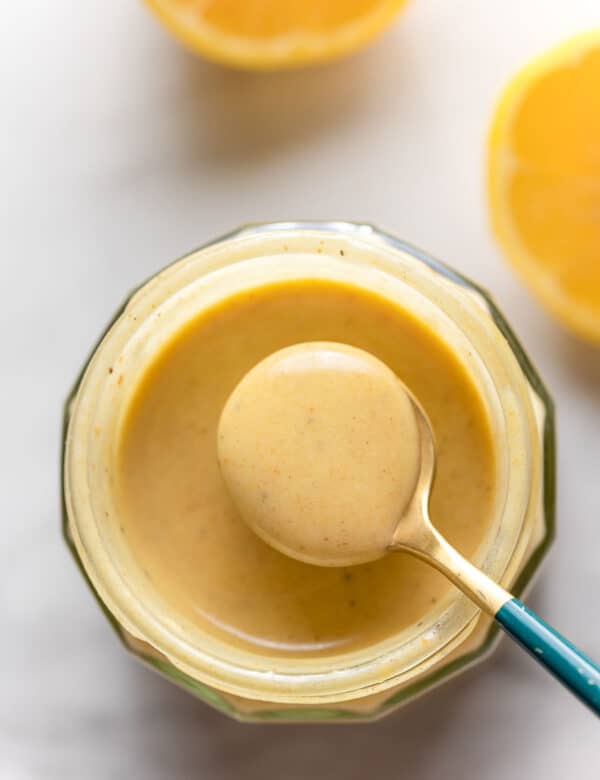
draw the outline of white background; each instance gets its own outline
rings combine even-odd
[[[0,550],[0,777],[4,780],[125,778],[129,780],[363,778],[599,778],[600,768],[599,722],[507,640],[490,661],[374,726],[244,726],[227,720],[136,663],[121,648],[80,577],[61,540],[59,529],[59,448],[61,404],[90,347],[128,289],[175,257],[245,221],[300,217],[370,220],[431,251],[492,289],[558,402],[559,537],[529,600],[532,606],[597,659],[600,655],[600,353],[566,335],[540,311],[507,268],[491,238],[486,220],[482,166],[485,133],[498,90],[514,70],[538,51],[572,33],[600,23],[599,0],[445,0],[413,0],[393,28],[363,54],[325,68],[279,75],[247,75],[210,66],[181,50],[134,0],[3,2],[0,27],[1,175],[0,459],[2,539]]]

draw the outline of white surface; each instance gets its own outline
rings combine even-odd
[[[503,263],[488,233],[482,193],[483,136],[497,91],[512,71],[539,49],[579,29],[600,24],[598,0],[510,1],[414,0],[394,28],[364,54],[324,69],[280,75],[245,75],[205,65],[177,47],[135,1],[30,0],[3,4],[0,32],[2,115],[2,305],[0,312],[2,371],[1,513],[3,529],[0,564],[2,694],[0,698],[0,779],[68,779],[307,778],[415,777],[420,778],[597,778],[600,755],[597,720],[507,641],[492,660],[379,724],[341,727],[251,727],[230,722],[135,663],[122,650],[67,553],[59,534],[58,464],[61,403],[92,343],[129,288],[180,254],[244,221],[298,217],[368,219],[428,249],[493,290],[557,400],[559,428],[559,539],[530,598],[531,605],[593,655],[600,656],[598,605],[600,530],[600,354],[563,334],[531,301]]]

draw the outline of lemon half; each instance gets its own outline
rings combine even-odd
[[[488,146],[488,197],[493,229],[509,262],[547,309],[579,336],[600,344],[600,29],[576,37],[551,50],[531,63],[515,76],[506,89],[495,113]]]

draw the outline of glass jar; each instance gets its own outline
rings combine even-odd
[[[496,498],[492,522],[473,560],[482,570],[517,595],[522,593],[552,540],[554,524],[554,428],[552,403],[536,372],[489,295],[462,276],[413,247],[368,225],[336,222],[249,225],[207,245],[171,265],[143,285],[126,302],[95,349],[66,406],[63,465],[64,535],[83,573],[126,647],[166,676],[214,706],[235,717],[254,720],[346,720],[379,717],[483,657],[493,646],[497,633],[490,619],[453,588],[422,620],[398,636],[359,651],[328,658],[266,658],[207,635],[202,641],[190,638],[141,575],[119,531],[119,520],[115,502],[114,467],[116,432],[140,375],[170,337],[198,312],[235,293],[276,280],[328,279],[369,289],[416,313],[447,343],[470,374],[486,410],[496,444]]]

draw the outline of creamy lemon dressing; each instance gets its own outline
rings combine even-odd
[[[364,349],[387,365],[421,401],[432,423],[436,438],[438,465],[431,501],[431,519],[450,542],[468,557],[477,549],[491,521],[494,472],[494,452],[488,422],[471,379],[449,349],[429,328],[399,306],[366,290],[332,281],[308,280],[272,284],[233,296],[198,314],[159,352],[139,382],[125,415],[118,444],[117,474],[121,521],[126,541],[147,578],[162,595],[174,619],[180,617],[233,644],[267,654],[328,654],[357,649],[393,636],[422,619],[451,586],[429,566],[400,552],[363,565],[322,568],[291,559],[264,542],[244,524],[224,482],[217,458],[217,426],[226,401],[240,380],[259,362],[279,349],[303,342],[329,341]],[[386,459],[374,446],[367,468],[379,467]],[[372,432],[383,442],[383,421],[373,419]],[[396,485],[385,500],[404,500]]]

